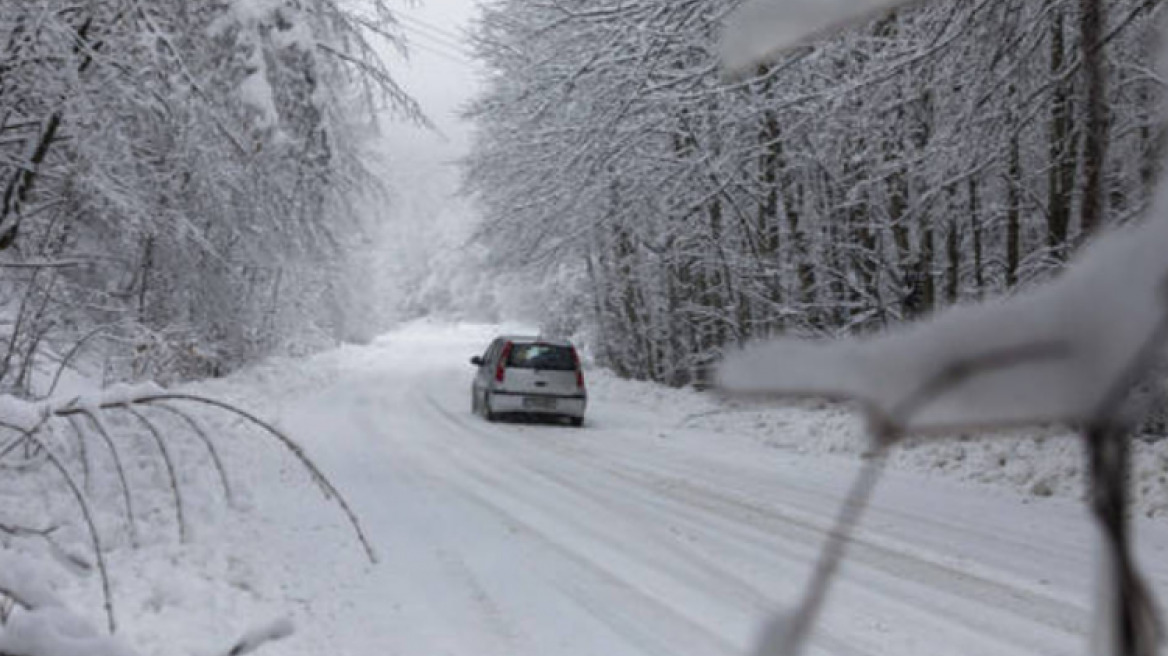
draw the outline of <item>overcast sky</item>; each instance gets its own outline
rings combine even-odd
[[[402,0],[397,8],[402,27],[409,40],[410,55],[407,61],[396,55],[389,56],[393,73],[405,89],[421,103],[428,117],[437,125],[441,134],[430,134],[401,125],[391,125],[388,129],[395,144],[409,148],[411,157],[445,160],[452,159],[465,152],[470,127],[457,118],[457,112],[473,95],[477,81],[464,35],[475,12],[475,0],[421,0],[410,2]]]
[[[438,130],[427,130],[387,118],[381,122],[384,179],[390,191],[390,205],[376,208],[379,219],[378,249],[382,280],[374,294],[375,302],[387,308],[387,317],[405,298],[413,298],[434,287],[436,296],[457,295],[459,306],[475,305],[463,297],[485,295],[471,284],[469,292],[454,289],[460,279],[477,280],[483,277],[473,269],[472,236],[478,217],[469,199],[459,195],[460,177],[456,163],[469,149],[470,125],[458,119],[459,110],[474,96],[478,79],[465,42],[465,32],[476,13],[475,0],[396,0],[394,7],[410,46],[408,61],[388,47],[382,52],[395,79],[419,104]]]

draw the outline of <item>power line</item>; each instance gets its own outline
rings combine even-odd
[[[455,59],[460,63],[468,63],[472,58],[471,54],[457,46],[453,46],[435,38],[428,34],[419,31],[407,25],[400,25],[407,33],[407,48],[414,48],[451,59]]]
[[[451,54],[457,55],[466,58],[470,58],[469,52],[458,47],[450,45],[447,43],[436,39],[424,33],[407,30],[408,34],[411,39],[418,38],[425,41],[429,45],[443,50]]]
[[[406,44],[408,49],[414,49],[434,55],[454,63],[465,65],[469,63],[469,57],[461,53],[452,52],[441,47],[428,44],[415,40],[412,40]]]
[[[413,23],[422,28],[427,29],[443,37],[456,43],[460,43],[466,39],[465,33],[457,33],[419,18],[403,13],[399,13],[396,18]]]
[[[433,45],[464,57],[469,58],[469,53],[465,50],[461,44],[454,43],[420,30],[410,25],[400,23],[400,27],[410,35],[421,39],[425,39]]]

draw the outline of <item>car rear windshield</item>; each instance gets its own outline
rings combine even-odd
[[[511,368],[549,370],[560,371],[575,371],[575,360],[571,347],[534,343],[532,344],[515,344],[512,348],[508,357],[507,366]]]

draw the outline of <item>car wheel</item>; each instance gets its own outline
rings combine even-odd
[[[483,414],[487,421],[494,422],[498,420],[498,415],[491,410],[489,393],[484,391],[482,406],[483,410]]]
[[[581,427],[583,424],[583,417],[569,417],[569,422],[571,426],[576,427]]]

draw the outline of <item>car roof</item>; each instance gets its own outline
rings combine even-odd
[[[507,335],[496,338],[521,344],[536,343],[545,344],[554,346],[571,347],[573,346],[571,342],[565,339],[550,338],[535,336]]]

